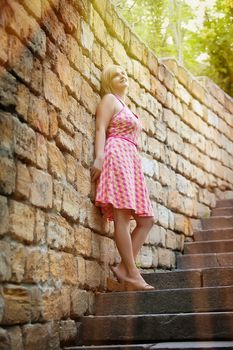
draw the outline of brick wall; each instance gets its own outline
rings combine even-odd
[[[105,289],[110,264],[119,260],[113,239],[113,225],[102,220],[99,210],[93,205],[94,189],[90,182],[90,166],[93,160],[95,117],[96,106],[99,100],[101,70],[109,61],[124,65],[129,75],[130,85],[127,103],[140,117],[144,126],[141,141],[141,156],[157,222],[149,235],[138,259],[138,265],[143,269],[152,270],[175,267],[175,256],[181,253],[185,239],[191,239],[192,229],[198,227],[200,217],[207,217],[217,198],[233,188],[233,100],[207,78],[196,79],[173,59],[159,60],[138,38],[118,15],[109,1],[85,0],[37,0],[10,0],[1,2],[0,53],[0,216],[0,282],[0,329],[1,349],[34,350],[59,349],[59,344],[75,338],[77,333],[75,322],[80,315],[93,313],[94,291]]]

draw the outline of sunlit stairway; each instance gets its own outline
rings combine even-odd
[[[82,316],[80,338],[83,345],[63,348],[67,350],[84,349],[164,349],[233,349],[233,200],[222,200],[217,202],[216,208],[212,210],[211,218],[202,219],[202,230],[194,233],[194,242],[185,242],[184,255],[178,256],[176,270],[168,272],[145,274],[144,278],[156,287],[156,291],[144,292],[104,293],[98,294],[96,299],[95,316]]]

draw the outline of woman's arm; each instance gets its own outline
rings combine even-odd
[[[95,159],[93,165],[91,169],[91,175],[93,183],[99,177],[102,170],[103,163],[104,157],[104,149],[106,138],[106,131],[108,127],[110,120],[113,115],[115,111],[115,99],[112,94],[108,94],[103,97],[97,108],[96,115],[96,123],[95,146]]]

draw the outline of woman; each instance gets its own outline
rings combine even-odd
[[[136,266],[135,261],[137,255],[154,223],[153,209],[151,204],[142,169],[140,156],[137,149],[137,143],[142,127],[139,119],[125,104],[126,93],[128,86],[128,78],[126,72],[122,67],[115,65],[110,65],[103,70],[102,77],[102,88],[105,94],[97,107],[96,120],[95,159],[91,170],[92,182],[97,180],[95,204],[100,207],[103,214],[107,219],[114,221],[114,236],[117,247],[122,260],[120,264],[116,267],[112,267],[112,270],[123,290],[151,290],[155,288],[146,283]],[[130,220],[135,218],[136,226],[131,235],[130,233]]]

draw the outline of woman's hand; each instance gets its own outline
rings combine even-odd
[[[98,179],[101,173],[103,165],[104,158],[103,157],[99,158],[101,157],[95,159],[92,167],[91,168],[91,179],[92,177],[91,181],[94,182]]]

